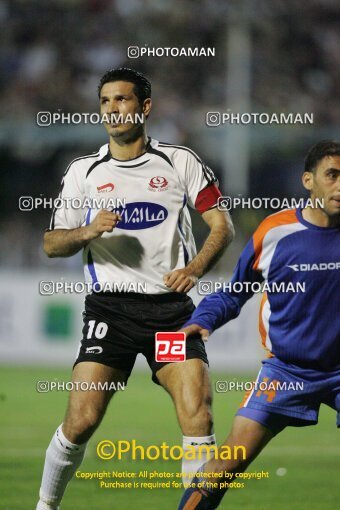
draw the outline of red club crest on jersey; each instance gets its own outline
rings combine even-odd
[[[114,188],[114,184],[112,183],[108,183],[98,187],[97,188],[98,193],[109,192],[111,192]]]
[[[168,190],[168,182],[165,177],[159,176],[155,176],[149,181],[149,185],[148,189],[151,191],[165,191],[167,188]]]

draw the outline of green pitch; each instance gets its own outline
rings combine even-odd
[[[269,471],[269,479],[245,481],[245,488],[229,490],[220,508],[238,510],[334,510],[339,503],[340,455],[339,432],[335,426],[335,412],[323,406],[318,426],[299,429],[288,429],[273,441],[248,471]],[[67,392],[38,393],[35,388],[38,380],[49,380],[68,381],[70,371],[57,369],[35,369],[2,367],[0,373],[0,510],[35,510],[45,450],[57,426],[61,423],[67,400]],[[101,460],[96,453],[96,443],[105,439],[115,442],[119,440],[135,440],[146,447],[151,444],[161,445],[164,440],[170,445],[181,445],[181,435],[170,398],[163,390],[152,383],[149,374],[135,372],[132,376],[126,389],[115,396],[100,428],[90,442],[85,460],[80,468],[81,472],[116,471],[140,472],[144,470],[175,473],[180,471],[180,461],[164,461]],[[100,489],[98,480],[73,479],[68,488],[62,506],[62,510],[130,510],[134,509],[157,510],[176,510],[182,489]],[[217,438],[220,443],[229,429],[233,415],[242,397],[242,392],[214,393],[214,412]],[[233,379],[236,374],[221,374],[213,374],[213,381],[221,379]],[[238,380],[252,380],[254,373],[250,377],[240,376]]]

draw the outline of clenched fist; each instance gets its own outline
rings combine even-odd
[[[94,239],[102,236],[103,232],[112,232],[116,226],[118,222],[122,219],[120,215],[116,213],[109,211],[105,209],[101,209],[98,213],[94,219],[87,227],[90,239]]]

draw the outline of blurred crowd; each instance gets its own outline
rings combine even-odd
[[[252,40],[252,96],[254,111],[266,107],[274,111],[278,108],[289,111],[313,111],[322,122],[335,122],[339,115],[339,104],[333,104],[337,90],[340,56],[339,5],[331,0],[309,0],[306,10],[301,3],[293,0],[204,0],[200,2],[193,0],[55,0],[45,1],[19,0],[0,0],[1,51],[0,56],[1,86],[0,105],[3,114],[24,116],[43,109],[74,111],[97,111],[96,89],[98,77],[108,69],[120,65],[136,65],[154,81],[155,94],[162,98],[157,114],[171,118],[176,126],[176,116],[181,120],[181,112],[192,107],[206,108],[212,105],[225,105],[226,39],[228,24],[236,21],[250,24]],[[146,58],[142,60],[127,59],[127,48],[134,45],[141,46],[216,47],[216,58]]]
[[[311,0],[306,4],[290,0],[145,0],[0,0],[0,112],[0,155],[4,181],[0,190],[1,224],[1,240],[7,249],[0,251],[0,265],[39,266],[46,263],[44,256],[40,256],[41,234],[50,214],[45,211],[28,215],[17,210],[17,198],[22,195],[57,194],[57,185],[67,162],[73,157],[96,150],[98,144],[80,143],[71,150],[60,142],[51,147],[30,153],[20,147],[21,128],[34,121],[37,111],[96,112],[98,107],[97,86],[99,78],[107,69],[123,65],[137,68],[149,77],[153,86],[153,96],[157,98],[151,121],[152,129],[161,140],[185,144],[200,152],[195,127],[198,112],[215,111],[224,107],[227,99],[225,86],[228,69],[228,28],[236,22],[248,30],[251,42],[251,71],[250,98],[253,112],[313,112],[319,127],[336,126],[340,115],[340,103],[337,99],[340,64],[340,6],[332,0]],[[153,57],[127,59],[128,46],[153,47],[215,47],[215,58],[197,57],[187,58]],[[4,134],[11,123],[19,142],[9,144]],[[217,167],[217,172],[223,183],[223,171]]]

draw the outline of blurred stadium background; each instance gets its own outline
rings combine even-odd
[[[107,69],[124,65],[144,72],[152,82],[154,107],[148,123],[148,134],[165,142],[187,145],[196,151],[217,174],[224,194],[229,196],[295,198],[305,197],[300,184],[304,155],[312,144],[323,138],[339,138],[340,6],[333,0],[310,0],[306,5],[292,0],[84,0],[0,0],[0,159],[2,179],[0,189],[0,343],[3,374],[0,407],[5,409],[3,457],[9,475],[12,465],[9,445],[14,441],[24,449],[28,436],[34,445],[20,462],[23,477],[29,466],[35,466],[34,495],[37,489],[43,451],[40,441],[43,434],[45,447],[65,404],[66,394],[43,399],[35,393],[34,384],[46,366],[71,367],[81,334],[83,295],[39,296],[38,281],[62,280],[75,281],[83,279],[80,254],[68,259],[47,259],[42,250],[42,233],[49,223],[51,210],[19,211],[19,197],[26,196],[51,198],[57,196],[63,172],[71,159],[96,150],[107,141],[105,128],[88,124],[37,127],[36,116],[39,111],[98,112],[97,85],[100,77]],[[218,369],[222,378],[232,369],[235,376],[243,372],[254,375],[262,355],[257,330],[258,297],[246,305],[239,319],[222,328],[209,342],[208,349],[213,371]],[[314,113],[314,125],[259,125],[207,127],[205,121],[207,111],[236,112]],[[227,279],[245,243],[262,218],[272,211],[261,210],[236,210],[232,212],[237,234],[235,241],[209,277]],[[216,57],[160,57],[127,58],[128,46],[161,47],[216,47]],[[18,500],[8,484],[1,508],[15,510],[32,507],[32,499]],[[232,398],[226,407],[217,402],[216,420],[222,434],[234,409]],[[308,486],[314,489],[328,458],[329,450],[320,447],[314,458],[322,459],[317,474]],[[44,415],[48,404],[52,418],[45,426],[28,417],[33,406]],[[192,213],[198,247],[208,232],[197,214]],[[294,505],[289,497],[276,508],[304,509],[305,497],[313,505],[307,491]],[[145,383],[144,400],[150,394],[156,400],[157,389],[152,389],[147,375],[136,375]],[[257,498],[249,508],[270,509],[273,501],[269,495],[262,503]],[[21,397],[27,400],[21,411],[25,417],[22,427],[13,406],[22,405]],[[331,490],[322,505],[313,508],[334,509]],[[311,437],[323,438],[329,449],[334,433],[322,434]],[[20,382],[11,393],[9,386],[11,373]],[[283,446],[278,457],[287,462],[291,454]],[[245,492],[239,502],[233,496],[233,505],[242,505],[247,500]],[[126,410],[127,417],[137,403],[131,402]],[[19,369],[24,364],[35,365],[34,369]],[[85,503],[64,508],[88,508]],[[112,508],[102,500],[101,510]],[[21,488],[29,494],[31,485],[27,484]],[[334,475],[330,468],[324,481]],[[172,427],[176,438],[178,432],[174,421]],[[55,398],[62,399],[62,404],[55,404]],[[174,508],[160,503],[157,507]],[[200,297],[193,291],[196,303]]]
[[[230,196],[296,198],[304,196],[300,183],[303,158],[309,146],[321,138],[337,138],[340,113],[338,77],[340,69],[340,8],[333,0],[311,0],[304,9],[299,2],[288,0],[206,0],[52,0],[48,2],[27,0],[0,0],[0,7],[0,76],[0,155],[2,182],[0,189],[0,222],[2,290],[0,294],[0,328],[2,359],[14,362],[21,361],[64,363],[73,356],[80,336],[82,296],[39,297],[38,284],[39,280],[82,280],[80,254],[69,259],[48,259],[42,251],[43,230],[49,225],[51,209],[20,211],[18,204],[20,196],[52,198],[57,196],[62,175],[69,162],[76,157],[94,151],[107,141],[104,127],[87,124],[37,127],[36,116],[39,111],[71,113],[98,111],[97,86],[100,76],[109,68],[122,65],[134,67],[146,74],[152,82],[154,106],[148,125],[149,134],[163,141],[186,145],[195,150],[218,175],[223,193]],[[223,329],[209,346],[211,359],[226,366],[254,366],[259,356],[256,325],[258,301],[255,297],[243,312],[248,321],[237,321]],[[229,125],[208,128],[204,122],[208,111],[236,112],[314,113],[314,125]],[[260,221],[270,210],[236,210],[232,213],[237,233],[235,241],[214,270],[213,278],[227,278],[248,238]],[[216,57],[157,57],[127,58],[127,47],[146,45],[160,47],[215,47]],[[207,231],[198,215],[193,213],[196,241],[199,247]],[[228,347],[228,357],[221,357],[218,353]]]

